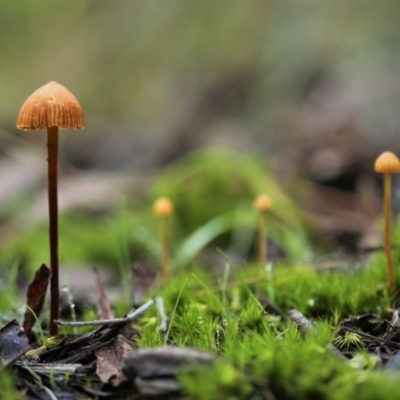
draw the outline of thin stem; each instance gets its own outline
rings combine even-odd
[[[58,170],[57,166],[58,162],[58,127],[51,127],[47,129],[48,151],[48,191],[49,213],[49,227],[50,249],[50,263],[52,274],[50,284],[50,321],[49,328],[51,336],[56,336],[58,333],[58,326],[54,321],[58,319],[59,313],[59,271],[58,248],[58,206],[57,183],[57,178]]]
[[[267,251],[266,230],[266,212],[261,211],[260,213],[259,211],[260,216],[259,217],[259,233],[258,254],[258,261],[261,268],[264,268],[266,264],[267,258]]]
[[[394,294],[396,290],[396,286],[394,270],[391,249],[391,174],[384,174],[384,204],[385,226],[385,250],[387,261],[388,266],[388,270],[389,288],[391,293]]]
[[[169,256],[168,233],[168,217],[162,215],[160,225],[160,239],[162,255],[162,283],[169,281],[171,273],[170,268]]]

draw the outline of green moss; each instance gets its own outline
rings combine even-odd
[[[5,399],[16,400],[23,399],[23,397],[21,393],[19,393],[15,387],[15,378],[10,370],[1,370],[0,377],[1,396]]]

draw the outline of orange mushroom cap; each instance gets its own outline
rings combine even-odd
[[[83,111],[77,99],[68,89],[54,81],[52,81],[38,89],[25,101],[20,110],[17,120],[17,128],[23,130],[30,130],[45,129],[51,127],[55,127],[73,129],[79,129],[84,128],[84,120]]]
[[[174,213],[174,208],[173,204],[169,199],[165,197],[161,197],[154,202],[153,208],[154,214],[158,215],[159,216],[168,216]]]
[[[384,174],[396,174],[400,172],[400,161],[394,153],[387,151],[381,154],[375,161],[374,168],[376,172]]]
[[[253,204],[255,209],[260,212],[264,212],[268,211],[272,207],[272,203],[270,199],[267,195],[263,194],[259,194],[255,199]]]

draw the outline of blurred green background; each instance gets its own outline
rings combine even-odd
[[[345,107],[362,126],[362,130],[369,140],[395,140],[399,89],[399,45],[400,33],[398,26],[400,7],[397,2],[349,1],[248,1],[230,0],[208,1],[151,0],[113,1],[60,0],[56,1],[2,0],[0,4],[0,44],[2,61],[0,115],[3,128],[16,133],[14,123],[20,105],[33,90],[51,80],[56,80],[67,87],[77,96],[85,110],[87,125],[86,131],[77,135],[94,135],[99,131],[110,136],[123,134],[134,136],[141,142],[149,138],[154,146],[175,146],[171,141],[176,133],[184,129],[207,135],[210,119],[214,123],[229,121],[228,127],[243,137],[240,145],[259,150],[258,139],[264,144],[267,137],[290,132],[293,128],[286,119],[292,117],[295,109],[303,106],[309,92],[320,80],[327,83],[315,95],[314,102],[328,103],[321,111],[330,114],[337,112],[340,119]],[[147,166],[156,161],[132,150],[133,155],[144,160],[124,161],[130,166]],[[220,142],[230,144],[221,134]],[[316,97],[329,96],[335,97],[328,100]]]
[[[216,190],[227,191],[227,211],[232,210],[232,202],[250,201],[259,189],[275,187],[272,198],[279,199],[276,213],[285,220],[298,206],[296,217],[288,220],[298,230],[300,218],[308,223],[311,214],[315,220],[306,227],[324,235],[351,250],[377,243],[375,225],[380,213],[379,181],[372,171],[372,160],[384,149],[399,150],[400,56],[400,3],[393,1],[243,1],[239,0],[195,1],[165,0],[56,0],[0,0],[0,45],[1,53],[0,96],[1,143],[0,174],[3,184],[0,238],[4,241],[32,230],[33,223],[46,221],[45,180],[45,134],[17,131],[15,121],[20,107],[27,96],[50,80],[56,80],[72,91],[80,101],[85,113],[87,127],[83,131],[63,132],[61,136],[61,209],[89,213],[92,232],[110,232],[103,220],[93,228],[94,221],[120,206],[122,202],[142,218],[141,226],[152,227],[150,202],[163,191],[174,198],[176,185],[184,179],[182,172],[163,175],[163,168],[195,149],[207,147],[229,149],[234,153],[221,155],[224,164],[231,164],[224,174],[229,182],[239,154],[254,161],[267,183],[263,185],[258,177],[242,192],[225,187],[222,178],[204,188],[205,214],[181,209],[186,218],[195,215],[196,227],[184,220],[176,235],[182,240],[207,221],[213,208],[212,198]],[[97,258],[76,249],[75,231],[65,243],[63,255],[68,262],[68,254],[80,254],[72,260],[98,262]],[[31,233],[21,246],[41,255],[47,245],[38,233]],[[211,161],[207,153],[197,166],[190,160],[193,171]],[[92,253],[103,254],[105,246],[103,241]],[[244,177],[254,171],[250,168],[240,171]],[[128,238],[147,237],[128,232]]]

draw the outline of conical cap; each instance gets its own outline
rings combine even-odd
[[[73,129],[79,129],[84,128],[84,120],[83,111],[77,99],[68,89],[54,81],[52,81],[38,89],[29,97],[22,106],[17,119],[17,128],[23,130],[30,130],[45,129],[51,127],[55,127]]]

